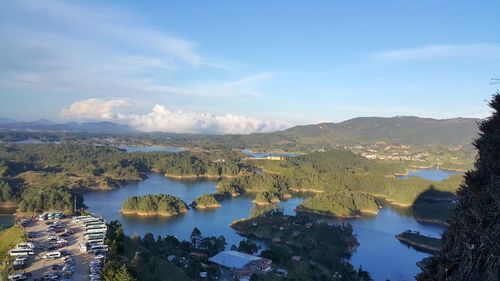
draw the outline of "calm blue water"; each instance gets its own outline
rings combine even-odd
[[[298,156],[301,154],[289,153],[276,153],[258,152],[253,152],[250,150],[244,149],[246,150],[242,150],[243,153],[251,157],[256,158],[264,158],[268,156],[286,156],[293,157]]]
[[[184,148],[171,147],[155,146],[119,146],[119,148],[124,149],[128,152],[130,153],[137,152],[175,152],[173,153],[181,152],[185,150]]]
[[[10,208],[0,207],[0,225],[10,226],[11,225],[14,223],[15,218],[13,214],[15,212],[16,208]]]
[[[197,197],[205,193],[211,193],[216,191],[216,182],[207,180],[183,181],[168,179],[161,175],[151,174],[149,178],[140,182],[131,183],[122,188],[110,191],[92,192],[84,194],[85,204],[89,207],[90,211],[104,216],[108,220],[119,219],[123,224],[125,233],[129,235],[137,234],[143,236],[147,231],[156,235],[176,235],[180,240],[188,239],[194,227],[198,227],[204,236],[216,236],[223,235],[228,243],[228,247],[239,242],[243,238],[232,230],[229,226],[232,221],[249,217],[250,210],[253,206],[252,197],[244,196],[223,201],[221,208],[211,210],[199,211],[191,208],[188,213],[166,218],[162,217],[148,217],[126,216],[122,215],[119,210],[123,201],[130,196],[138,195],[166,193],[179,197],[189,204]],[[323,219],[330,223],[351,223],[360,245],[350,260],[356,268],[360,265],[371,273],[375,281],[384,281],[388,278],[392,280],[410,280],[420,271],[415,263],[428,256],[428,254],[417,251],[399,242],[394,236],[399,233],[408,229],[419,231],[424,234],[439,237],[444,228],[440,226],[421,224],[415,221],[410,210],[385,205],[378,215],[349,220],[327,218]],[[296,206],[302,202],[303,198],[297,197],[279,203],[286,214],[294,215]],[[433,174],[447,171],[439,170],[429,174]]]
[[[366,270],[370,272],[375,281],[395,280],[413,280],[413,278],[420,270],[415,263],[430,255],[426,253],[420,252],[401,243],[394,236],[408,229],[420,231],[422,234],[439,237],[444,229],[444,227],[419,223],[409,214],[405,214],[397,211],[389,206],[384,206],[376,216],[365,217],[358,219],[347,220],[331,219],[325,219],[331,223],[336,223],[347,222],[351,223],[360,245],[351,258],[351,262],[355,268],[361,266]]]
[[[45,141],[33,139],[26,139],[28,140],[16,141],[15,141],[11,143],[18,144],[59,144],[62,142],[58,141]]]
[[[407,178],[413,176],[415,176],[430,180],[437,181],[442,181],[448,178],[449,176],[462,173],[463,172],[449,171],[451,170],[433,169],[420,169],[409,172],[408,175],[402,176],[399,177],[402,178]]]

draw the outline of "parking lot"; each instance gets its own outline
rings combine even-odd
[[[63,280],[67,281],[71,280],[78,281],[89,280],[89,270],[91,262],[94,258],[94,255],[90,253],[82,253],[80,250],[80,243],[85,243],[84,234],[84,227],[70,219],[60,219],[58,220],[32,220],[28,223],[26,223],[24,229],[26,234],[29,234],[28,241],[34,244],[34,254],[29,256],[20,272],[25,272],[26,279],[12,279],[15,280]],[[63,232],[56,233],[47,229],[57,221],[58,231],[64,228]],[[58,253],[54,258],[46,258],[49,252],[62,253],[60,257]]]

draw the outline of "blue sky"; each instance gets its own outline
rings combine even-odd
[[[382,116],[411,115],[436,118],[463,117],[486,117],[489,112],[486,101],[499,86],[489,85],[490,78],[500,76],[500,2],[496,1],[257,1],[162,1],[158,3],[141,1],[49,1],[0,1],[0,116],[23,120],[46,118],[57,121],[107,120],[129,124],[143,131],[239,133],[276,130],[293,125],[331,121],[336,122],[359,116]]]

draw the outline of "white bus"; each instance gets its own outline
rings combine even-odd
[[[90,218],[85,218],[78,221],[81,224],[83,224],[87,222],[95,221],[100,220],[100,218],[92,217],[88,217]]]
[[[12,256],[23,256],[32,255],[34,254],[34,250],[32,249],[13,249],[9,251],[9,255]]]
[[[88,240],[87,243],[88,244],[91,246],[96,245],[103,245],[104,243],[104,239],[91,239],[93,240]]]
[[[93,219],[88,219],[84,221],[80,222],[84,225],[87,225],[93,223],[104,223],[104,220],[99,218],[91,218]]]
[[[92,247],[91,245],[90,252],[101,251],[106,251],[104,252],[108,251],[108,246],[106,245],[93,245]]]
[[[106,234],[106,230],[102,231],[103,230],[91,230],[84,232],[83,236],[88,237],[92,235],[104,235]]]
[[[77,216],[72,218],[73,221],[76,222],[80,222],[85,219],[93,218],[93,216],[87,215],[85,216]]]
[[[25,243],[21,243],[17,244],[16,248],[19,249],[34,249],[35,247],[34,243],[28,242],[23,242]]]
[[[95,223],[84,226],[87,229],[99,227],[107,227],[106,224],[102,223],[104,222],[98,222],[100,223]]]
[[[93,226],[86,228],[86,232],[95,231],[104,231],[104,233],[107,229],[108,228],[104,225],[99,225],[101,226]]]
[[[98,225],[105,224],[105,222],[101,220],[97,220],[99,221],[94,221],[85,223],[84,226],[85,227],[93,226],[94,225]]]
[[[87,240],[96,239],[103,239],[105,238],[105,234],[89,234],[85,237]]]

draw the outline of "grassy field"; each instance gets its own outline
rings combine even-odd
[[[14,226],[0,231],[0,261],[4,261],[8,255],[8,251],[14,247],[17,244],[25,240],[24,233],[18,226]],[[0,272],[3,272],[5,268],[3,264],[0,264]]]

